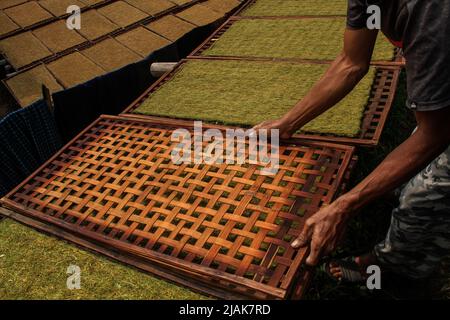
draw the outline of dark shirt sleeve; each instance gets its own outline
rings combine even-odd
[[[348,0],[347,21],[347,27],[351,29],[359,29],[366,28],[368,16],[367,11],[367,0]]]
[[[409,18],[404,31],[404,54],[407,61],[406,69],[408,94],[407,106],[418,111],[429,111],[438,110],[443,108],[450,107],[450,0],[428,0],[426,1],[418,1],[413,5],[409,5]]]

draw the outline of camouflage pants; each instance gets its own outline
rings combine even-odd
[[[386,239],[375,247],[375,253],[382,266],[395,272],[415,279],[424,278],[432,274],[439,265],[442,258],[450,254],[450,147],[416,176],[405,185],[400,196],[400,206],[393,210],[391,224]]]

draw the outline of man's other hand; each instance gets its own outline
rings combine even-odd
[[[254,130],[257,131],[261,129],[265,129],[269,131],[274,129],[278,129],[279,130],[280,138],[283,139],[290,139],[293,133],[291,133],[288,125],[284,123],[285,122],[281,119],[277,119],[275,120],[271,120],[265,121],[253,127]]]
[[[335,250],[346,228],[347,222],[352,213],[347,204],[338,199],[330,205],[323,208],[315,214],[306,220],[304,227],[299,237],[292,242],[292,247],[298,249],[296,248],[304,247],[310,244],[310,253],[306,260],[306,264],[312,266],[317,265],[321,256],[328,254]]]

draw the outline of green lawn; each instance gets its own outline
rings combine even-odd
[[[310,19],[258,19],[254,20],[244,19],[236,22],[207,50],[202,53],[206,56],[227,56],[273,58],[293,58],[300,59],[333,60],[340,54],[343,48],[343,36],[345,28],[345,18],[314,18]],[[380,34],[374,51],[373,60],[391,60],[394,55],[394,47],[384,36]]]
[[[232,125],[251,126],[266,120],[278,118],[293,107],[306,95],[311,88],[327,69],[329,65],[313,64],[296,64],[284,62],[275,63],[242,61],[215,61],[193,60],[185,64],[170,81],[166,83],[146,100],[135,112],[148,115],[166,116],[176,118],[195,119]],[[363,111],[367,103],[375,73],[373,69],[361,82],[350,95],[336,106],[304,127],[303,131],[323,133],[331,133],[344,136],[356,136],[360,130]]]

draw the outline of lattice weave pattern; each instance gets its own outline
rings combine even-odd
[[[286,290],[291,286],[296,270],[304,258],[304,252],[293,251],[289,244],[302,226],[305,217],[315,212],[324,203],[330,202],[336,191],[343,164],[349,156],[348,149],[339,150],[319,146],[280,146],[280,167],[275,176],[260,175],[261,166],[245,163],[240,165],[226,164],[174,164],[171,160],[171,151],[178,145],[170,140],[173,129],[144,122],[115,117],[103,117],[93,125],[39,171],[9,195],[4,204],[36,217],[59,223],[88,237],[95,234],[120,243],[133,250],[147,253],[150,259],[155,252],[166,263],[173,263],[174,269],[192,263],[199,266],[198,273],[214,268],[222,281],[230,274],[247,279],[271,288]],[[251,151],[247,151],[246,160]]]
[[[378,69],[378,70],[370,97],[368,107],[366,108],[364,120],[362,124],[362,128],[361,137],[368,139],[373,138],[380,126],[381,117],[386,113],[385,109],[391,110],[389,109],[395,94],[399,74],[399,70],[391,69]]]

